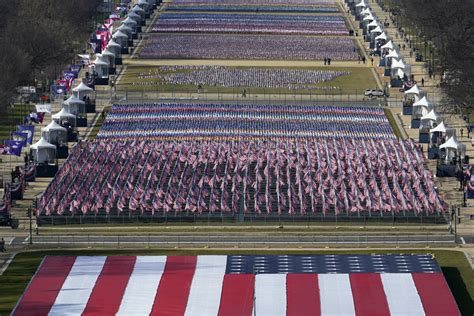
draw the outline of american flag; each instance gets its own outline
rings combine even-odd
[[[201,256],[46,256],[14,310],[13,315],[227,315],[366,315],[460,315],[458,308],[436,261],[429,255],[271,255],[257,256],[235,255],[228,256],[211,255]]]

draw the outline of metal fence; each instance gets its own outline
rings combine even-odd
[[[451,246],[455,244],[455,235],[439,234],[394,235],[386,234],[382,235],[360,234],[349,235],[299,235],[279,234],[275,235],[267,234],[219,234],[165,235],[146,234],[134,235],[91,235],[87,234],[73,235],[33,235],[32,244],[39,246],[72,248],[93,247],[120,247],[127,248],[136,246],[161,248],[194,247],[224,248],[229,247],[255,248],[262,247],[287,248],[332,247],[375,247],[402,246],[407,247],[444,246]],[[29,238],[21,241],[23,245],[30,243]]]

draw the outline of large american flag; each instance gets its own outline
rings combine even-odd
[[[274,316],[279,315],[438,315],[447,316],[460,314],[452,295],[436,261],[429,255],[270,255],[257,256],[237,255],[226,256],[208,255],[198,256],[47,256],[43,261],[14,310],[13,315],[246,315]]]

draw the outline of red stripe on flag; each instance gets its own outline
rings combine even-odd
[[[152,309],[151,315],[167,316],[182,315],[185,313],[186,306],[194,273],[196,268],[197,258],[196,256],[168,256],[167,259],[165,269],[160,282]]]
[[[315,274],[288,274],[286,279],[287,295],[287,315],[291,316],[293,315],[297,316],[302,315],[321,315],[320,294],[319,296],[318,276]]]
[[[377,316],[390,315],[390,311],[384,290],[380,275],[376,273],[355,273],[350,275],[350,281],[352,290],[352,294],[356,315],[372,316],[371,315]]]
[[[219,311],[218,315],[222,316],[243,315],[251,316],[253,308],[254,288],[254,274],[227,274],[224,278]]]
[[[69,256],[49,256],[44,259],[42,264],[32,280],[12,315],[36,315],[38,316],[47,315],[55,301],[58,294],[77,257]]]
[[[442,273],[412,273],[412,276],[421,299],[424,310],[427,315],[438,315],[443,316],[460,315],[460,313],[449,288]]]
[[[121,302],[124,293],[131,274],[133,270],[136,260],[136,256],[111,256],[107,258],[103,268],[97,280],[85,309],[82,315],[114,315],[118,312]]]

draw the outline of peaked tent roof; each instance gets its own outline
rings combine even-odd
[[[423,97],[419,100],[412,105],[414,106],[419,106],[428,107],[429,105],[427,100],[425,96]]]
[[[414,94],[419,95],[420,93],[420,92],[416,84],[413,87],[403,93],[408,94]]]
[[[60,112],[57,113],[52,115],[53,120],[54,119],[67,118],[75,118],[76,116],[67,111],[65,108],[62,108]]]
[[[89,91],[93,91],[93,89],[88,86],[81,81],[79,85],[72,89],[73,92],[80,92]]]
[[[430,133],[439,132],[444,133],[446,132],[446,128],[443,121],[435,127],[431,129],[430,128]]]
[[[369,32],[374,33],[381,33],[384,31],[379,27],[381,26],[378,26]]]
[[[128,38],[128,35],[125,34],[119,30],[113,34],[112,37],[113,38],[125,37]]]
[[[132,24],[137,25],[137,21],[133,19],[129,16],[126,16],[128,17],[120,22],[123,24]]]
[[[374,38],[377,40],[387,40],[387,36],[386,36],[385,32],[382,32],[381,34]]]
[[[30,146],[30,149],[38,150],[42,148],[55,149],[56,149],[56,146],[47,142],[42,136],[39,141],[35,143]]]
[[[357,5],[356,3],[356,7],[366,7],[366,5],[364,1],[365,0],[360,1]]]
[[[389,41],[385,44],[381,46],[382,49],[386,48],[389,49],[393,49],[394,47],[392,42],[391,40]]]
[[[433,109],[429,113],[421,117],[421,120],[427,120],[436,121],[438,117],[438,116]]]
[[[52,122],[45,127],[40,130],[45,131],[51,131],[60,130],[66,132],[67,130],[67,129],[63,127],[58,124],[53,120]]]
[[[71,95],[68,99],[64,101],[64,104],[68,105],[77,104],[85,104],[85,102],[81,100],[74,95]]]
[[[377,20],[374,19],[374,20],[369,23],[368,26],[375,26],[376,27],[380,25],[378,23]]]
[[[369,21],[375,20],[374,16],[370,13],[368,15],[363,18],[363,21],[371,20]]]
[[[391,49],[393,50],[390,50],[389,54],[388,54],[384,57],[391,58],[399,58],[399,54],[397,53],[395,49]]]
[[[456,151],[459,147],[459,143],[454,139],[454,136],[451,136],[444,144],[440,145],[440,149],[446,148],[447,149],[456,149]]]
[[[392,62],[391,68],[394,69],[398,68],[400,69],[404,69],[405,67],[405,65],[404,65],[402,60],[398,60],[394,59]]]

